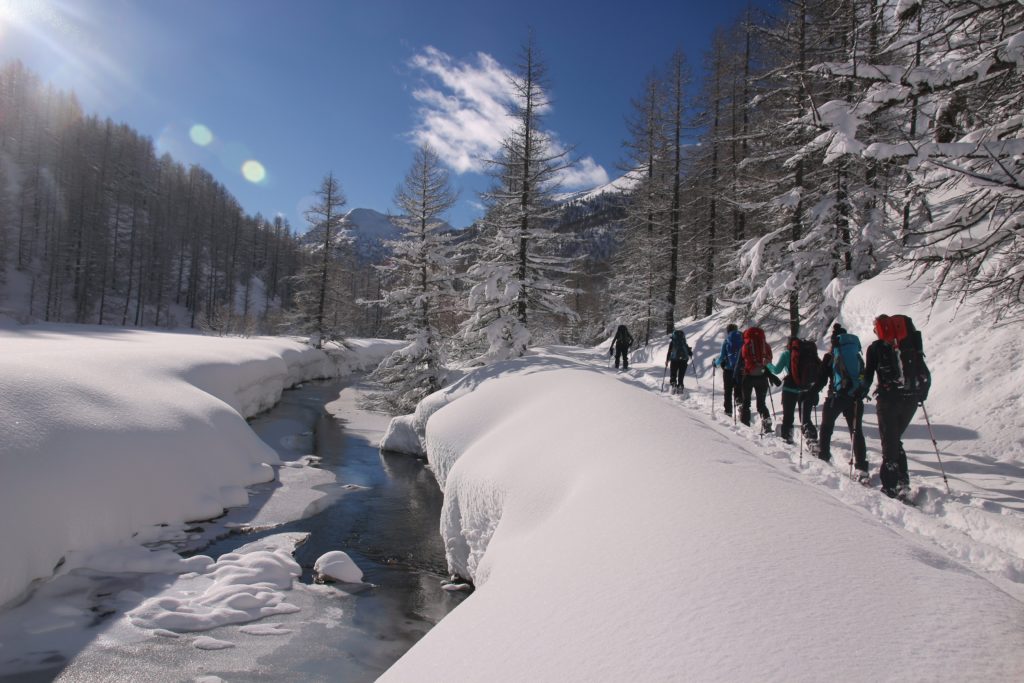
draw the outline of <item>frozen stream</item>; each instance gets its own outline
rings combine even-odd
[[[280,480],[255,490],[249,507],[234,510],[221,519],[189,528],[188,539],[179,541],[214,559],[254,542],[291,548],[304,573],[287,598],[299,611],[257,621],[277,624],[280,632],[255,634],[235,624],[169,638],[133,626],[122,616],[140,601],[175,586],[173,576],[150,574],[67,576],[50,583],[68,590],[42,590],[27,603],[0,616],[0,680],[121,681],[134,680],[191,681],[210,675],[226,681],[373,681],[461,600],[464,594],[446,592],[439,585],[445,574],[444,550],[437,526],[443,496],[425,464],[407,456],[382,454],[375,446],[388,418],[358,410],[355,401],[361,387],[321,381],[287,392],[277,407],[252,421],[253,429],[287,461],[296,464],[311,453],[321,459],[317,467],[282,467]],[[345,550],[364,572],[364,585],[313,585],[310,568],[320,555],[331,550]],[[49,661],[30,675],[3,656],[13,654],[18,661]],[[233,644],[224,650],[197,649],[200,635]],[[12,636],[28,620],[36,633]],[[74,619],[75,611],[88,619]]]

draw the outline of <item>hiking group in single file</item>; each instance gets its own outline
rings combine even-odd
[[[852,443],[851,477],[866,485],[869,481],[867,451],[863,430],[864,403],[871,400],[873,386],[882,456],[880,471],[881,489],[887,496],[909,502],[910,488],[907,458],[901,439],[919,407],[923,407],[931,385],[931,376],[925,361],[922,336],[907,315],[879,315],[874,321],[875,339],[863,354],[860,339],[837,323],[832,328],[828,351],[820,358],[815,341],[791,337],[776,363],[762,328],[753,326],[741,332],[736,324],[728,324],[719,355],[712,361],[714,372],[722,371],[724,412],[745,425],[751,426],[751,401],[755,396],[762,434],[773,434],[774,403],[769,385],[781,386],[782,419],[779,436],[788,443],[793,443],[794,421],[799,417],[801,450],[805,441],[810,452],[826,462],[831,461],[831,439],[839,415],[845,419]],[[693,353],[681,329],[672,332],[665,368],[671,371],[671,393],[682,392],[685,372]],[[628,351],[634,340],[624,325],[619,326],[612,343],[616,369],[621,356],[623,369],[628,369]],[[814,425],[821,392],[827,388],[819,426]],[[771,399],[771,411],[765,399]]]

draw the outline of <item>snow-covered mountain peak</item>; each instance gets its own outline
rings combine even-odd
[[[585,190],[562,195],[558,198],[564,202],[576,201],[585,202],[593,199],[599,196],[610,193],[627,193],[636,187],[639,179],[635,172],[628,172],[623,175],[607,183],[589,190]]]

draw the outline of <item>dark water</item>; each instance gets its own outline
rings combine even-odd
[[[310,538],[294,555],[308,573],[318,556],[330,550],[342,549],[349,553],[366,573],[384,570],[382,581],[399,569],[414,573],[424,571],[443,577],[446,570],[443,545],[438,527],[443,496],[432,474],[420,460],[405,455],[382,452],[360,437],[346,432],[343,422],[324,411],[323,405],[338,395],[340,387],[336,382],[306,384],[302,389],[290,391],[280,405],[252,423],[254,430],[263,437],[265,429],[273,434],[282,414],[292,419],[297,410],[315,412],[313,453],[322,458],[319,467],[335,473],[339,484],[360,487],[348,491],[329,507],[317,515],[261,533],[234,535],[203,550],[203,554],[215,557],[266,535],[284,532],[310,532]],[[264,437],[271,446],[275,446],[274,439]],[[366,582],[378,583],[367,575]]]
[[[285,532],[309,533],[309,539],[294,552],[303,570],[302,583],[311,584],[312,567],[319,555],[332,550],[345,550],[364,572],[364,586],[298,587],[289,597],[302,611],[263,620],[282,624],[294,632],[286,636],[257,636],[240,633],[237,626],[226,626],[200,634],[183,634],[180,639],[150,637],[118,638],[116,623],[108,638],[101,637],[102,625],[92,635],[78,634],[82,643],[76,652],[62,652],[57,666],[25,678],[0,676],[0,680],[114,681],[190,681],[201,675],[217,675],[227,681],[371,681],[378,677],[466,596],[440,588],[447,571],[438,525],[443,494],[423,462],[407,456],[379,452],[363,437],[346,430],[343,421],[328,414],[323,406],[337,397],[343,386],[337,382],[319,382],[286,392],[278,406],[250,422],[254,430],[287,461],[311,451],[322,458],[319,466],[336,474],[338,481],[332,492],[342,491],[331,504],[313,516],[269,530],[232,534],[198,551],[214,558],[264,537]],[[190,643],[201,634],[236,643],[234,648],[212,652],[195,650]],[[208,534],[232,515],[204,526]]]
[[[292,415],[297,408],[316,412],[313,453],[322,458],[320,467],[336,474],[339,484],[361,487],[348,491],[320,514],[263,532],[232,535],[202,551],[215,558],[263,536],[285,532],[309,532],[309,538],[293,555],[304,571],[302,581],[311,583],[313,563],[325,552],[340,549],[348,553],[364,572],[364,581],[373,587],[356,593],[348,606],[346,623],[356,631],[345,630],[340,639],[329,638],[333,649],[326,657],[317,658],[303,648],[299,669],[311,675],[326,674],[329,680],[373,680],[462,600],[465,594],[442,590],[440,581],[446,577],[446,561],[438,524],[443,497],[434,477],[422,461],[406,455],[383,452],[359,436],[347,432],[342,421],[327,413],[322,406],[337,396],[342,386],[337,382],[310,383],[288,394],[279,406],[252,423],[254,430],[263,437],[264,426],[272,428],[282,415]]]

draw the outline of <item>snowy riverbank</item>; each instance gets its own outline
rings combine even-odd
[[[451,567],[474,580],[478,590],[390,670],[387,680],[828,680],[940,679],[951,673],[965,680],[1010,679],[1021,671],[1024,621],[1021,604],[989,580],[931,545],[836,500],[825,487],[807,486],[796,467],[776,466],[758,444],[654,391],[642,381],[585,363],[581,353],[565,349],[486,369],[487,378],[439,410],[426,422],[427,455],[446,493],[442,524]],[[893,516],[906,513],[907,507],[855,486]]]
[[[245,419],[275,404],[285,388],[308,379],[338,375],[339,368],[370,367],[394,346],[392,342],[354,341],[352,348],[331,350],[340,363],[298,341],[281,338],[228,338],[99,327],[33,326],[0,329],[0,481],[0,606],[16,598],[35,579],[49,576],[59,563],[73,564],[107,546],[128,541],[145,542],[158,536],[160,527],[217,516],[226,508],[247,503],[246,486],[273,479],[277,456],[249,429]]]
[[[686,398],[661,394],[665,341],[637,351],[628,374],[607,369],[607,349],[541,349],[528,357],[479,369],[422,403],[416,415],[394,421],[387,446],[414,452],[422,447],[445,493],[442,528],[451,569],[474,580],[478,590],[390,670],[386,680],[839,680],[1000,680],[1017,678],[1024,667],[1024,474],[1019,467],[1022,419],[1003,408],[1018,401],[1020,382],[998,383],[1002,358],[1020,345],[1011,328],[991,330],[980,311],[943,305],[930,311],[907,280],[891,273],[853,289],[843,313],[843,322],[867,343],[876,313],[909,313],[922,327],[936,386],[928,405],[954,492],[948,496],[920,414],[905,439],[921,508],[911,508],[878,493],[879,451],[872,403],[864,417],[874,486],[865,488],[846,477],[848,448],[839,429],[833,440],[834,465],[824,463],[772,438],[765,439],[721,414],[721,384],[712,405],[710,363],[721,342],[726,314],[686,324],[700,385],[688,374]],[[776,333],[771,344],[781,351],[783,338]]]

